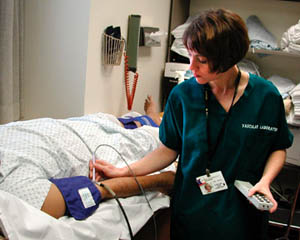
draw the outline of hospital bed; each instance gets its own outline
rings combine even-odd
[[[56,219],[44,213],[14,192],[10,184],[5,184],[9,176],[21,166],[31,164],[37,166],[45,175],[46,181],[51,177],[65,177],[88,174],[88,163],[94,152],[98,158],[104,159],[117,166],[123,166],[139,159],[159,146],[158,129],[146,126],[133,130],[122,128],[113,118],[110,114],[98,113],[75,118],[59,119],[42,118],[0,125],[0,237],[11,240],[58,239],[112,240],[123,239],[130,239],[128,227],[119,207],[114,199],[101,202],[98,209],[87,219],[79,221],[67,216]],[[135,239],[168,239],[169,219],[169,197],[159,192],[146,192],[145,196],[141,195],[120,199],[130,223]],[[173,166],[165,170],[175,170]],[[22,172],[26,176],[25,167]],[[148,204],[145,197],[149,200],[150,206]]]

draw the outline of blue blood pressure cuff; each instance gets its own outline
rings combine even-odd
[[[92,214],[98,207],[101,200],[101,193],[91,180],[87,177],[83,176],[77,176],[73,177],[55,179],[53,178],[49,179],[52,183],[56,185],[62,194],[66,204],[66,215],[74,217],[77,220],[82,220],[86,218]]]
[[[124,127],[127,129],[133,129],[137,128],[137,124],[136,126],[135,121],[136,121],[140,122],[141,126],[148,125],[146,126],[159,127],[150,117],[146,115],[142,115],[142,116],[133,117],[129,116],[127,116],[123,118],[118,118],[119,121],[123,123]]]

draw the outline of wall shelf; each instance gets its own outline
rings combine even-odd
[[[287,52],[279,50],[269,50],[263,49],[249,48],[249,52],[253,53],[254,54],[262,54],[275,55],[282,56],[293,57],[300,58],[300,54],[292,53]]]

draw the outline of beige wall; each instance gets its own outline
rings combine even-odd
[[[101,111],[114,114],[119,116],[127,111],[127,105],[125,96],[124,79],[124,63],[123,58],[120,66],[104,66],[101,59],[102,35],[105,28],[111,25],[115,26],[120,26],[122,35],[126,40],[127,36],[127,30],[128,16],[132,14],[137,14],[141,15],[141,26],[148,26],[159,27],[161,32],[167,32],[170,7],[170,0],[130,0],[126,1],[120,0],[101,1],[97,0],[91,0],[91,6],[89,32],[87,65],[85,98],[85,114]],[[161,78],[163,74],[164,64],[166,56],[166,50],[167,34],[161,38],[162,46],[149,48],[144,47],[140,47],[139,50],[137,65],[137,70],[139,74],[139,78],[132,111],[143,112],[144,100],[147,94],[152,94],[158,103],[160,96],[160,92]],[[133,76],[129,77],[132,81]]]
[[[25,6],[24,37],[24,63],[23,67],[24,71],[22,85],[22,94],[24,98],[22,105],[22,111],[23,119],[29,119],[43,117],[63,118],[73,116],[83,115],[84,109],[84,97],[88,35],[88,31],[90,8],[90,1],[86,0],[27,0],[23,2]]]
[[[124,63],[123,58],[120,66],[108,67],[103,66],[101,60],[101,44],[103,31],[108,25],[121,26],[122,35],[126,40],[128,16],[132,14],[141,14],[141,26],[150,26],[159,27],[162,32],[167,32],[170,8],[170,0],[127,0],[111,0],[107,1],[97,0],[25,0],[24,66],[24,78],[22,85],[24,99],[23,106],[23,120],[41,117],[64,118],[102,111],[118,115],[127,112],[124,85]],[[161,37],[162,47],[144,48],[139,48],[138,65],[139,80],[133,106],[134,111],[143,112],[144,100],[147,94],[153,95],[155,100],[159,102],[161,79],[163,73],[166,51],[167,35]]]

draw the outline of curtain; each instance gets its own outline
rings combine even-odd
[[[0,124],[1,124],[21,119],[21,113],[20,109],[21,105],[21,89],[22,79],[23,43],[23,29],[24,7],[23,0],[0,0]]]

